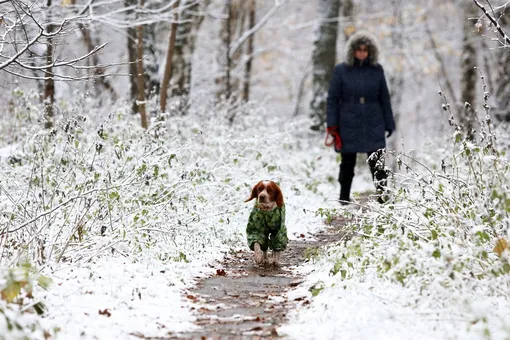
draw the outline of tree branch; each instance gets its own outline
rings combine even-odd
[[[510,45],[510,39],[503,30],[496,19],[490,15],[490,14],[484,6],[476,0],[472,1],[483,11],[485,15],[492,23],[496,28],[496,29],[500,35],[504,40],[505,44],[506,44]]]
[[[252,28],[243,33],[243,34],[232,46],[229,51],[229,55],[231,58],[237,50],[249,37],[262,28],[269,19],[277,12],[279,8],[286,4],[290,0],[283,0],[281,1],[275,1],[274,5],[268,13]]]

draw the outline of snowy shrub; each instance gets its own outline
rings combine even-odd
[[[46,308],[42,301],[37,301],[34,297],[34,288],[38,287],[46,289],[52,281],[48,278],[37,274],[31,265],[26,263],[14,267],[4,271],[5,277],[0,278],[0,339],[47,339],[55,335],[58,329],[47,329],[42,323],[38,316],[43,314]]]
[[[325,299],[319,299],[321,306],[313,306],[309,313],[315,313],[317,309],[332,308],[332,316],[343,308],[330,306],[331,296],[341,296],[346,300],[350,294],[366,291],[367,287],[374,290],[374,295],[381,294],[381,302],[393,295],[402,311],[409,307],[417,314],[430,312],[447,321],[454,308],[459,317],[458,322],[464,326],[460,331],[469,333],[472,328],[488,337],[497,333],[497,338],[509,336],[506,312],[497,301],[509,301],[507,292],[510,287],[510,164],[505,147],[498,145],[488,114],[475,141],[465,139],[451,117],[453,131],[450,143],[440,148],[436,145],[428,157],[412,157],[403,153],[394,154],[399,168],[392,176],[391,202],[381,205],[371,201],[357,211],[343,211],[349,223],[344,227],[348,235],[340,244],[329,247],[323,254],[319,266],[326,266],[330,278],[316,277],[321,289],[318,293],[315,285],[310,286],[311,295],[326,294]],[[316,212],[327,221],[332,219],[337,210],[323,209]],[[446,332],[459,330],[455,324],[439,326]],[[502,128],[498,133],[503,140],[508,138]],[[424,323],[424,329],[440,323]],[[480,305],[481,300],[493,307]],[[348,292],[343,294],[342,287]]]
[[[309,123],[297,120],[285,126],[280,123],[280,118],[253,104],[248,104],[237,107],[200,101],[185,115],[155,117],[147,131],[141,129],[138,116],[129,115],[126,108],[118,107],[105,114],[105,108],[95,108],[79,96],[72,102],[62,106],[68,110],[55,117],[54,129],[46,130],[36,123],[25,126],[28,132],[0,165],[3,172],[1,207],[3,231],[9,234],[5,252],[13,259],[23,256],[38,264],[50,261],[86,261],[107,251],[126,256],[150,252],[162,261],[187,261],[210,246],[235,247],[241,243],[242,229],[231,223],[240,210],[247,208],[243,202],[255,181],[268,176],[279,181],[286,172],[303,172],[304,181],[289,184],[296,194],[317,191],[318,180],[309,175],[316,166],[312,160],[297,165],[280,157],[282,150],[289,153],[304,148],[310,141],[302,137],[308,135],[301,127]],[[16,99],[18,103],[29,101],[20,94]]]

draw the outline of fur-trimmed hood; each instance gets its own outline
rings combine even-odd
[[[347,42],[346,55],[346,63],[351,66],[354,65],[355,56],[355,52],[356,48],[360,45],[367,45],[369,52],[368,59],[370,64],[374,65],[378,64],[379,60],[379,53],[380,49],[379,44],[375,36],[368,32],[364,31],[358,31],[351,36]]]

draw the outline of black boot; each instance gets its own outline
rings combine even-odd
[[[384,162],[384,154],[382,150],[379,150],[375,152],[369,153],[368,161],[372,176],[373,181],[377,192],[377,199],[378,203],[383,204],[387,202],[389,198],[386,192],[387,180],[388,175],[385,169]]]
[[[349,204],[350,200],[350,192],[352,183],[352,179],[351,181],[347,182],[349,181],[340,182],[341,189],[340,190],[340,194],[339,198],[341,205],[345,205]]]
[[[341,187],[339,200],[340,199],[340,204],[345,205],[349,204],[350,200],[350,193],[353,179],[354,175],[354,169],[356,161],[356,153],[342,153],[342,161],[340,165],[340,169],[338,181],[339,181]]]

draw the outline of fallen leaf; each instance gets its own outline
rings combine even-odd
[[[496,244],[493,251],[497,253],[500,258],[503,252],[508,246],[507,242],[504,238],[500,238],[496,243]]]
[[[198,298],[190,294],[186,296],[187,298],[191,300],[196,301]]]
[[[227,275],[224,269],[217,269],[216,271],[216,275],[221,276],[225,276]]]
[[[108,317],[112,316],[111,315],[111,313],[107,310],[109,309],[105,309],[103,310],[99,310],[99,314],[102,315],[106,315]]]

